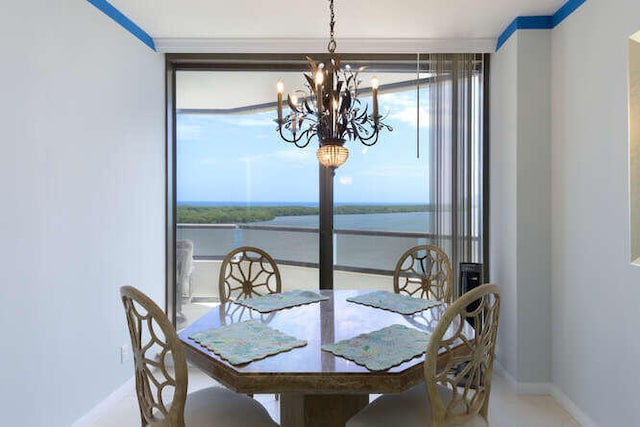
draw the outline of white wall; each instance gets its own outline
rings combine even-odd
[[[518,85],[517,194],[517,228],[518,344],[518,363],[517,380],[522,383],[548,383],[551,377],[551,229],[550,204],[551,200],[550,175],[550,61],[551,31],[525,30],[518,32]]]
[[[640,31],[637,31],[628,42],[628,58],[629,116],[631,119],[629,125],[629,158],[630,210],[631,214],[630,223],[630,245],[631,247],[630,260],[640,266],[640,119],[637,118],[640,116]]]
[[[517,112],[517,37],[512,36],[503,46],[500,53],[491,57],[490,86],[490,236],[490,281],[500,285],[501,295],[501,308],[499,334],[496,352],[497,361],[513,376],[517,371],[517,329],[518,325],[517,308],[517,156],[516,144],[518,127]]]
[[[498,361],[521,387],[522,391],[535,392],[546,387],[551,378],[551,312],[550,175],[550,49],[551,35],[549,31],[519,30],[492,58],[491,83],[491,145],[490,149],[491,221],[490,233],[491,255],[491,281],[500,284],[502,293],[500,336],[497,353]]]
[[[640,29],[640,3],[636,0],[589,0],[552,32],[552,219],[553,383],[599,426],[640,426],[637,393],[640,374],[636,368],[640,357],[638,306],[640,299],[640,267],[630,265],[629,242],[627,79],[627,41],[629,36]]]
[[[640,295],[640,267],[630,264],[628,169],[627,38],[640,29],[640,3],[634,0],[592,0],[587,2],[552,31],[519,31],[492,57],[491,148],[492,281],[502,283],[505,302],[500,328],[499,359],[518,383],[540,380],[531,374],[545,372],[547,349],[532,346],[529,337],[539,343],[550,342],[552,391],[577,417],[584,426],[639,426],[640,420],[635,404],[639,374],[634,369],[640,357],[636,312]],[[549,297],[547,262],[551,264],[550,311],[538,312],[538,305]],[[529,260],[542,258],[546,247],[551,257],[531,270]],[[550,148],[544,144],[550,116]],[[546,186],[550,187],[551,201],[548,205]],[[551,239],[544,240],[550,223]]]
[[[3,426],[68,426],[133,375],[132,363],[119,364],[119,346],[129,340],[117,288],[124,283],[135,284],[162,304],[164,300],[164,174],[163,59],[84,0],[39,0],[26,2],[3,2],[0,8],[1,83],[0,121],[2,153],[0,157],[0,301],[0,322],[2,326],[0,388]]]

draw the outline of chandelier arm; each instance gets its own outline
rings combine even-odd
[[[312,133],[310,128],[307,129],[301,133],[301,137],[297,142],[293,143],[299,148],[304,148],[308,146],[310,142],[314,135],[314,133]],[[302,138],[302,137],[306,137],[306,142],[302,143],[299,142]]]
[[[288,137],[284,134],[282,130],[282,126],[278,126],[278,131],[281,138],[285,141],[289,143],[293,143],[296,147],[301,148],[305,148],[309,144],[311,137],[307,137],[306,142],[302,143],[300,142],[304,137],[308,135],[310,130],[309,128],[299,133],[291,133],[292,137]]]
[[[358,139],[363,145],[368,146],[372,146],[377,142],[379,133],[378,129],[375,126],[368,128],[362,125],[357,125],[358,130],[354,132],[357,135]],[[354,126],[354,130],[356,129]]]
[[[376,124],[377,123],[368,120],[364,123],[360,123],[356,122],[352,123],[353,130],[359,141],[363,144],[367,146],[372,146],[377,142],[379,134],[379,130],[387,126],[384,124],[380,125],[380,123]]]
[[[359,107],[358,109],[354,109],[355,115],[353,120],[365,123],[369,120],[368,111],[368,105],[365,105],[363,110],[362,113],[358,114],[359,110],[360,111]],[[361,106],[361,102],[358,102],[358,105]]]
[[[375,131],[369,138],[361,139],[360,138],[360,142],[364,145],[369,147],[374,145],[377,143],[379,135],[379,131]],[[374,136],[376,138],[374,139],[372,140],[374,141],[369,142]]]

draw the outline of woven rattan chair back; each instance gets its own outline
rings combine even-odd
[[[276,263],[269,254],[259,248],[247,246],[243,246],[235,249],[228,254],[221,264],[219,278],[219,297],[222,304],[228,301],[281,292],[281,275]]]
[[[488,421],[488,408],[491,386],[500,307],[499,289],[496,285],[484,284],[463,295],[448,307],[431,337],[425,357],[424,372],[427,391],[431,406],[431,427],[441,427],[445,425],[462,425],[478,414]],[[447,389],[448,393],[443,393],[443,388]]]
[[[446,302],[450,302],[452,273],[449,259],[446,253],[438,247],[430,245],[419,245],[409,249],[402,254],[397,263],[393,274],[394,292],[401,294]]]
[[[136,390],[143,427],[152,424],[156,426],[184,427],[184,409],[187,395],[188,373],[185,355],[173,326],[161,308],[142,292],[131,286],[123,286],[120,291],[131,339],[135,368]]]

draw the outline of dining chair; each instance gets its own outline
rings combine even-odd
[[[189,427],[211,426],[220,427],[243,426],[277,426],[263,406],[255,400],[222,387],[210,387],[187,394],[188,376],[187,364],[184,351],[174,328],[162,309],[142,292],[132,286],[122,286],[120,291],[129,329],[134,357],[136,388],[142,426]]]
[[[226,256],[221,265],[219,276],[219,295],[220,303],[224,304],[228,301],[281,292],[281,276],[277,265],[271,256],[259,247],[243,246],[233,250]]]
[[[347,422],[346,427],[382,426],[399,425],[406,427],[450,427],[454,426],[473,427],[488,427],[488,411],[500,306],[499,290],[496,285],[484,284],[466,293],[449,306],[430,337],[425,356],[424,369],[424,382],[409,390],[398,394],[383,395],[371,403]],[[479,303],[475,309],[468,308],[470,303],[475,301]],[[470,323],[471,318],[475,323],[473,328]],[[458,369],[462,364],[465,369]]]
[[[441,249],[432,245],[419,245],[406,250],[397,261],[393,276],[394,292],[416,297],[431,299],[450,303],[452,273],[450,261],[446,253]]]

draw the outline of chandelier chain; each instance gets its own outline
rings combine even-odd
[[[336,47],[334,26],[335,24],[334,1],[335,0],[330,0],[330,40],[328,44],[328,51],[332,54],[334,54]]]

